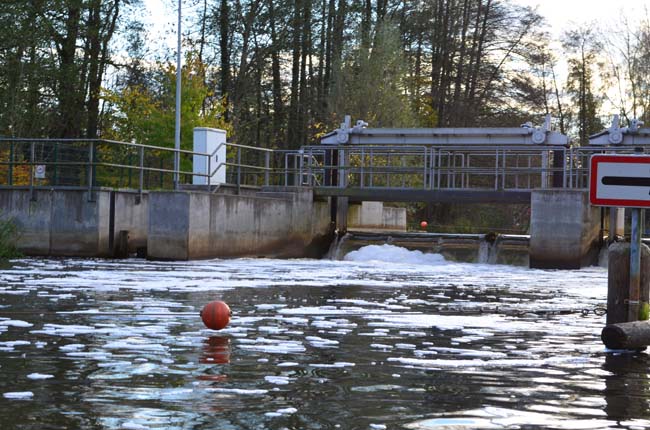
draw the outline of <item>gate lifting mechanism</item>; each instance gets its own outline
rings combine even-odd
[[[570,150],[568,137],[551,129],[551,116],[547,115],[543,125],[535,127],[529,122],[517,127],[459,128],[368,128],[368,124],[360,120],[352,127],[351,116],[346,116],[339,128],[323,136],[320,141],[320,148],[307,148],[308,151],[320,152],[325,157],[320,167],[323,176],[320,187],[372,189],[469,190],[479,192],[470,198],[481,198],[480,192],[509,190],[525,191],[537,188],[560,187],[569,187],[566,169],[567,154]],[[493,199],[493,195],[486,195],[485,199]],[[437,199],[429,195],[421,198]]]
[[[457,146],[476,145],[544,145],[569,146],[569,140],[567,136],[551,130],[551,116],[547,114],[544,124],[539,127],[535,127],[529,122],[524,124],[520,127],[502,128],[367,128],[368,124],[360,120],[351,128],[351,116],[345,116],[345,120],[338,129],[325,135],[320,143],[324,145],[342,145],[346,144],[359,145],[391,145],[395,144],[414,145],[453,145]]]

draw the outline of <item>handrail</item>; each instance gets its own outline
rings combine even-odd
[[[13,186],[13,177],[21,179],[16,185],[29,185],[31,190],[43,187],[81,185],[92,193],[94,189],[107,183],[114,187],[127,184],[140,190],[171,187],[168,174],[179,174],[184,181],[188,178],[207,178],[203,183],[210,187],[224,182],[239,187],[243,185],[264,186],[273,185],[298,186],[383,188],[402,187],[417,189],[461,189],[526,190],[552,187],[551,178],[566,189],[584,189],[588,184],[588,158],[592,153],[615,152],[633,152],[630,147],[588,147],[570,148],[550,145],[528,146],[424,145],[420,144],[400,146],[383,144],[371,145],[317,146],[311,145],[294,150],[263,148],[223,141],[210,153],[102,139],[37,139],[0,137],[0,145],[11,145],[9,154],[0,152],[0,187],[5,177],[9,186]],[[172,155],[177,153],[184,156],[181,166],[189,167],[192,157],[206,157],[206,169],[201,171],[168,168]],[[34,176],[38,165],[48,166],[45,182]],[[553,165],[552,157],[564,159],[563,167]],[[219,183],[214,178],[219,173]]]

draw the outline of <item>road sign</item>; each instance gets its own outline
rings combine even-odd
[[[592,155],[590,163],[590,201],[592,205],[599,206],[642,208],[650,208],[650,156],[638,155]]]

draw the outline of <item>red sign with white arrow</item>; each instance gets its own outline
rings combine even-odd
[[[590,162],[590,183],[589,191],[591,204],[597,206],[627,207],[634,208],[643,208],[650,207],[650,156],[638,155],[592,155]]]

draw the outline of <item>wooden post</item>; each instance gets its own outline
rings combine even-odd
[[[608,289],[607,312],[607,324],[615,324],[639,320],[638,313],[634,319],[630,319],[628,314],[630,263],[630,243],[614,242],[609,246],[608,253]],[[639,307],[642,312],[647,306],[650,294],[650,249],[645,245],[641,245],[640,288],[640,293],[639,297],[640,305]]]

